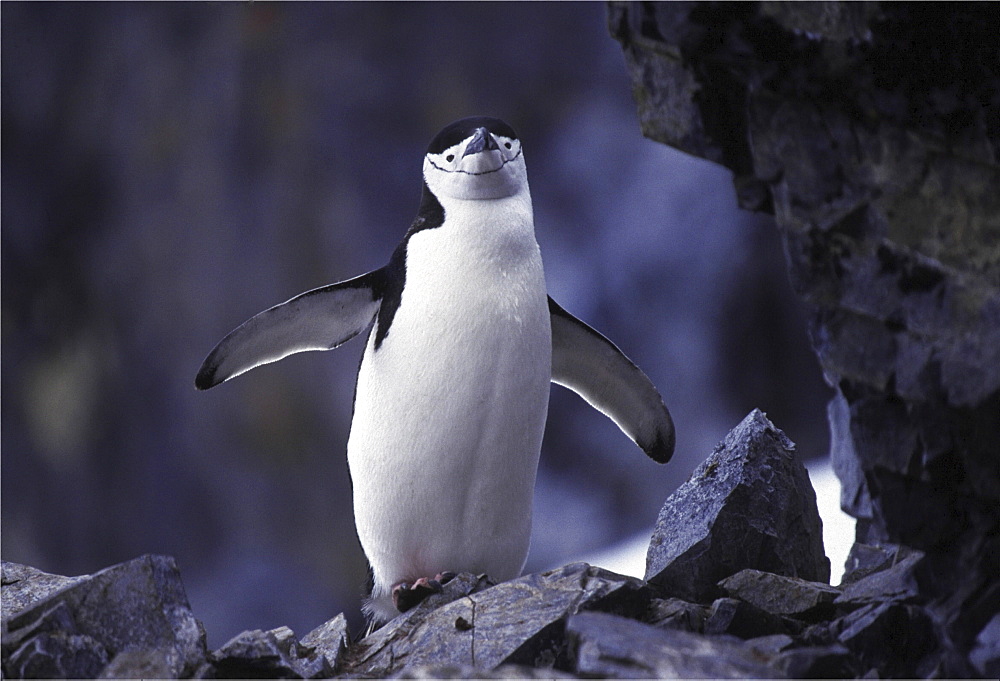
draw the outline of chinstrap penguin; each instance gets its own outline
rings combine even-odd
[[[651,381],[608,339],[564,310],[547,293],[540,251],[535,239],[531,200],[521,142],[511,127],[496,118],[473,117],[451,123],[432,140],[423,161],[423,189],[418,215],[384,267],[342,282],[308,291],[254,316],[225,337],[206,358],[195,381],[203,391],[255,367],[298,352],[333,349],[371,327],[357,378],[353,418],[347,448],[358,536],[372,568],[375,587],[364,609],[375,622],[387,620],[418,600],[454,572],[486,573],[499,582],[520,575],[529,547],[533,491],[547,412],[550,381],[568,387],[609,417],[653,459],[665,464],[674,449],[674,428],[668,411]]]

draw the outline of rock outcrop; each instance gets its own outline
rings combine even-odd
[[[929,601],[934,620],[945,629],[955,675],[995,671],[1000,590],[1000,197],[1000,14],[987,5],[887,3],[611,3],[610,30],[623,46],[643,131],[648,137],[731,168],[741,206],[773,214],[784,243],[793,287],[812,308],[810,335],[827,380],[837,393],[829,406],[833,463],[843,486],[842,507],[859,520],[855,560],[900,545],[924,552],[913,572],[914,589]]]
[[[723,595],[718,581],[742,569],[755,568],[783,575],[829,582],[831,569],[822,545],[822,523],[817,510],[815,494],[804,466],[795,456],[793,443],[758,410],[752,411],[693,473],[690,479],[672,494],[661,510],[647,555],[646,579],[674,595],[696,601]]]
[[[8,562],[3,564],[2,668],[4,677],[201,678],[328,678],[332,677],[469,678],[677,677],[782,678],[925,675],[946,670],[948,647],[913,579],[922,553],[898,550],[894,560],[880,560],[878,550],[868,551],[840,589],[826,584],[829,566],[821,547],[814,493],[787,437],[755,409],[663,506],[650,550],[654,567],[649,582],[580,563],[494,585],[485,575],[459,574],[422,603],[365,637],[353,640],[342,613],[300,638],[287,627],[242,632],[213,652],[206,649],[204,631],[191,612],[173,559],[148,555],[88,576],[66,578]],[[773,533],[768,550],[746,551],[747,541],[722,548],[740,522],[748,533]],[[707,548],[700,559],[687,551],[668,551],[662,538],[685,535],[697,523],[698,544]],[[687,566],[700,576],[695,589],[689,582],[655,578],[673,573],[673,566]],[[803,523],[779,522],[792,508],[803,516]],[[798,556],[797,562],[771,561],[774,552]]]
[[[63,578],[12,563],[3,563],[2,592],[3,630],[2,647],[4,676],[11,678],[95,678],[110,665],[114,669],[126,668],[140,676],[175,678],[192,675],[205,656],[205,632],[190,610],[178,569],[172,558],[161,556],[144,556],[85,577]]]

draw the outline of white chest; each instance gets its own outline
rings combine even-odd
[[[490,210],[447,206],[444,225],[412,234],[407,247],[405,287],[391,326],[378,351],[371,337],[359,372],[354,421],[348,447],[359,535],[380,582],[454,569],[486,572],[504,579],[518,574],[527,551],[533,488],[546,415],[551,373],[551,333],[543,269],[528,204]]]

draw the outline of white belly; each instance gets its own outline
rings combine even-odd
[[[449,252],[441,252],[441,235],[429,230],[413,235],[408,246],[406,289],[387,336],[376,352],[372,333],[359,372],[353,423],[348,448],[358,535],[375,572],[376,597],[385,595],[393,584],[448,571],[486,572],[499,581],[519,576],[529,547],[533,489],[546,416],[551,372],[551,336],[543,270],[533,234],[529,243],[508,244],[499,251],[472,254],[449,241]]]

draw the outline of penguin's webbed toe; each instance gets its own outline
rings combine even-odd
[[[393,602],[400,613],[404,613],[417,605],[429,596],[442,590],[442,582],[437,578],[420,578],[411,584],[405,582],[395,585],[392,590],[392,596]]]

